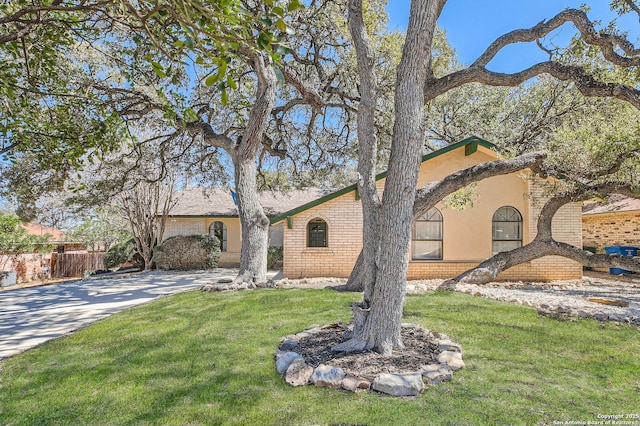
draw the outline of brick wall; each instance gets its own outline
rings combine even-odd
[[[166,221],[165,230],[163,236],[163,240],[174,236],[185,235],[205,234],[209,231],[205,227],[205,218],[170,218]]]
[[[604,246],[629,246],[640,247],[640,212],[636,211],[624,212],[589,215],[584,215],[582,218],[583,245],[589,247],[596,247],[598,253],[605,253]]]
[[[0,270],[13,271],[17,271],[17,282],[20,283],[37,280],[44,280],[50,278],[51,268],[51,253],[34,253],[32,254],[6,255],[0,255]]]
[[[293,278],[326,276],[345,277],[349,275],[358,256],[362,245],[362,218],[361,203],[355,199],[355,190],[297,215],[292,218],[292,230],[285,223],[283,237],[284,242],[283,263],[283,272],[284,276]],[[309,221],[316,218],[320,218],[327,222],[328,231],[327,236],[327,247],[307,247],[307,225]]]

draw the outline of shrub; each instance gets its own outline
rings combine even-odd
[[[116,244],[105,253],[104,260],[104,268],[110,269],[118,267],[125,263],[130,262],[138,264],[139,262],[136,244],[134,239],[130,239],[130,240]]]
[[[220,243],[218,239],[209,235],[203,234],[201,235],[179,236],[171,237],[164,241],[161,245],[157,247],[154,256],[154,260],[158,269],[167,270],[182,270],[209,269],[217,267],[220,255]]]
[[[283,247],[279,246],[269,246],[267,254],[267,269],[273,269],[277,263],[283,261]]]

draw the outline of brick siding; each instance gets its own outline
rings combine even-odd
[[[598,253],[605,253],[604,246],[629,246],[640,247],[640,211],[631,211],[629,212],[623,212],[602,214],[586,215],[582,216],[583,234],[583,244],[587,247],[595,247]]]

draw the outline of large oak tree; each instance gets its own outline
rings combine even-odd
[[[412,224],[414,215],[435,204],[448,191],[438,192],[454,181],[468,179],[472,181],[480,178],[479,170],[460,171],[458,178],[448,178],[416,190],[420,156],[427,125],[423,111],[426,104],[437,97],[465,84],[476,83],[492,86],[514,86],[542,74],[547,74],[561,81],[571,82],[584,96],[613,97],[640,108],[640,94],[635,86],[614,81],[602,81],[603,74],[595,72],[587,64],[561,60],[557,58],[538,63],[517,73],[496,73],[487,69],[487,64],[504,48],[515,43],[536,41],[568,22],[578,28],[580,42],[596,49],[612,66],[624,69],[635,69],[640,63],[640,52],[621,35],[607,31],[597,32],[584,11],[569,9],[528,29],[516,30],[499,37],[468,67],[438,77],[433,70],[432,44],[437,20],[446,0],[412,0],[409,21],[401,60],[398,66],[395,88],[394,117],[391,152],[384,191],[380,198],[375,186],[377,137],[374,127],[377,95],[376,72],[376,56],[364,21],[362,0],[349,0],[349,26],[357,53],[361,100],[358,111],[359,166],[358,188],[362,198],[364,225],[363,253],[351,277],[361,281],[364,292],[364,301],[354,308],[355,329],[352,339],[333,349],[340,351],[371,349],[387,354],[403,348],[400,332]],[[515,171],[527,167],[535,169],[543,153],[533,153],[501,163],[512,166],[517,163]],[[494,168],[495,164],[476,166],[482,169]],[[508,166],[498,165],[495,174],[501,173],[498,169]],[[636,4],[629,0],[625,4]]]

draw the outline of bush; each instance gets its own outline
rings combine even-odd
[[[161,245],[156,248],[154,259],[157,269],[168,270],[182,270],[209,269],[217,267],[220,255],[220,243],[218,239],[209,235],[204,234],[200,235],[180,236],[171,237],[164,241]]]
[[[130,262],[138,264],[140,263],[139,255],[137,253],[137,247],[134,239],[130,239],[130,240],[116,244],[105,253],[104,260],[104,267],[108,269],[116,268],[125,263]]]
[[[283,261],[283,247],[279,246],[269,246],[267,254],[267,269],[273,269],[277,263]]]

